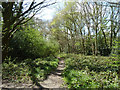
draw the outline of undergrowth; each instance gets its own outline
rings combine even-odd
[[[65,83],[68,87],[69,88],[77,89],[82,88],[120,88],[119,85],[120,80],[119,79],[118,74],[120,62],[118,58],[116,57],[111,57],[95,56],[86,56],[78,54],[79,55],[75,54],[61,54],[60,57],[64,57],[65,59],[65,66],[66,64],[65,69],[63,75]]]
[[[17,63],[13,60],[9,59],[11,58],[7,59],[4,63],[3,61],[3,65],[2,76],[3,80],[7,80],[8,82],[23,83],[39,82],[40,80],[44,80],[49,73],[50,75],[50,71],[51,73],[56,67],[57,69],[58,63],[59,60],[53,57],[48,57],[46,58],[38,58],[34,60],[30,59],[29,59],[22,60],[22,62],[17,62]]]

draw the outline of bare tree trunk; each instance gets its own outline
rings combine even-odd
[[[110,38],[110,49],[112,49],[112,44],[113,40],[112,42],[113,36],[113,20],[112,22],[113,18],[113,7],[111,7],[112,12],[111,17],[111,25]]]
[[[96,28],[96,32],[95,41],[95,54],[96,56],[98,52],[97,49],[97,30]]]
[[[99,12],[99,7],[98,7],[96,2],[95,1],[96,7],[95,20],[95,35],[96,33],[95,38],[95,55],[98,55],[98,51],[97,48],[98,50],[97,40],[98,28],[98,22],[99,14],[98,10]]]
[[[95,54],[95,46],[93,42],[92,44],[92,50],[94,56]]]

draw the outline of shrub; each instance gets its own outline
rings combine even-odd
[[[9,51],[10,56],[15,57],[20,57],[25,59],[26,58],[30,58],[34,59],[36,58],[49,56],[50,54],[54,55],[56,51],[57,53],[58,49],[58,43],[54,42],[54,44],[52,41],[48,40],[45,39],[41,36],[39,31],[31,28],[26,28],[24,31],[22,30],[16,32],[13,38],[10,43],[10,53]]]

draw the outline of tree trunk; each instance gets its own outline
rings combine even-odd
[[[96,28],[96,32],[95,43],[95,55],[97,55],[97,30]]]
[[[2,40],[2,60],[4,61],[6,57],[7,55],[8,57],[8,51],[9,43],[9,39],[7,37],[3,37]]]
[[[111,25],[110,38],[110,49],[112,49],[112,44],[113,40],[112,42],[113,36],[113,20],[112,22],[113,18],[113,7],[111,7],[112,11],[111,18]]]

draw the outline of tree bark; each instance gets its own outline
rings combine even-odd
[[[113,33],[113,20],[112,22],[113,18],[113,7],[111,7],[112,11],[111,18],[111,25],[110,38],[110,49],[112,49],[112,45]]]

